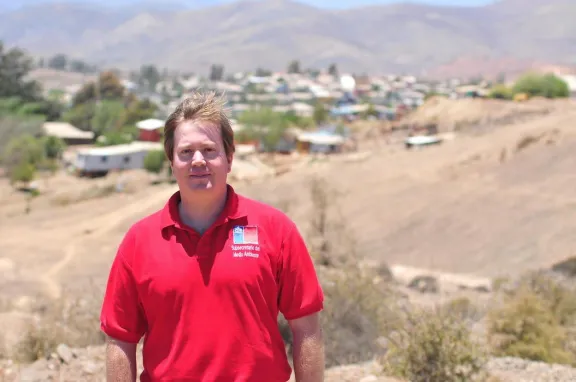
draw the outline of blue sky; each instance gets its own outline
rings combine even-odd
[[[61,2],[90,3],[97,3],[116,6],[129,5],[135,5],[139,3],[153,3],[157,4],[168,3],[177,3],[193,7],[219,4],[234,1],[232,0],[51,0],[0,0],[0,10],[16,9],[26,5],[31,5],[40,3]],[[388,4],[400,2],[396,0],[296,0],[319,7],[326,8],[345,8],[365,5]],[[494,2],[494,0],[411,0],[413,2],[437,5],[476,6],[483,5]]]

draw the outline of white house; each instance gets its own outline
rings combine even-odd
[[[137,141],[129,144],[87,148],[78,150],[73,165],[76,171],[80,175],[96,175],[105,174],[110,171],[132,169],[139,169],[144,168],[144,159],[150,151],[159,150],[163,150],[163,143],[153,142],[143,142]]]

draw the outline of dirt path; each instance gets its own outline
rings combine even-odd
[[[58,280],[58,274],[72,262],[79,252],[77,249],[85,238],[96,238],[101,237],[109,233],[125,220],[137,216],[144,216],[148,210],[161,207],[175,190],[174,188],[169,188],[147,196],[135,200],[131,203],[121,208],[97,217],[94,219],[83,221],[86,223],[77,225],[72,235],[77,238],[67,245],[62,258],[54,264],[42,275],[40,280],[45,286],[45,292],[50,297],[56,299],[61,296],[62,290],[60,283]],[[47,232],[46,234],[54,233],[58,230],[54,230],[54,232]],[[92,227],[99,227],[95,229]]]

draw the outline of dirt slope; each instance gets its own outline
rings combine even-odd
[[[363,256],[389,262],[490,276],[519,271],[548,264],[568,256],[576,245],[576,220],[572,209],[576,204],[576,136],[572,127],[576,109],[548,114],[527,123],[504,127],[480,136],[460,136],[442,146],[410,152],[400,149],[386,149],[363,162],[339,162],[307,167],[305,171],[289,174],[273,183],[251,185],[246,191],[269,201],[293,200],[290,211],[305,231],[309,220],[309,194],[306,187],[309,177],[317,173],[343,195],[337,204],[342,213],[342,220],[357,239],[356,248]]]

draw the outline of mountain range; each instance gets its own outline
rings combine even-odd
[[[576,14],[576,0],[504,0],[482,7],[466,7],[434,6],[411,3],[359,7],[343,10],[319,8],[291,0],[196,0],[197,7],[183,8],[177,0],[170,0],[162,7],[156,2],[110,7],[95,4],[61,3],[43,3],[30,5],[0,13],[0,41],[26,49],[34,56],[48,56],[60,53],[96,64],[126,69],[150,63],[165,68],[206,73],[211,64],[222,64],[227,72],[260,68],[283,70],[291,60],[298,59],[304,68],[320,68],[336,63],[341,71],[380,73],[416,73],[429,72],[453,62],[512,60],[528,64],[534,62],[567,65],[576,64],[576,24],[572,21]]]

